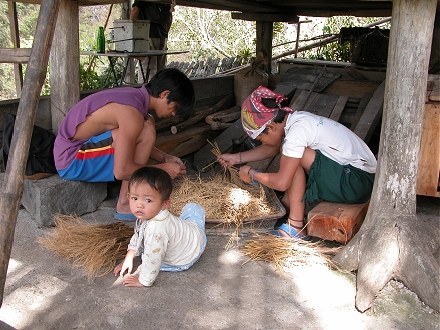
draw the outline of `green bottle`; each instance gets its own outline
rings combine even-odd
[[[98,53],[104,53],[105,51],[105,44],[104,29],[101,25],[98,30],[97,41],[96,49]]]

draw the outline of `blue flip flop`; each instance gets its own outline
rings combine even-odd
[[[118,220],[123,221],[129,222],[136,221],[136,219],[137,219],[135,215],[131,213],[120,213],[116,211],[114,213],[114,218]]]
[[[286,234],[292,238],[302,239],[303,240],[308,241],[311,239],[310,236],[302,234],[302,233],[297,231],[293,226],[289,225],[286,222],[278,227],[271,231],[271,234],[281,237],[286,237],[281,233],[278,231],[281,230],[285,232]]]

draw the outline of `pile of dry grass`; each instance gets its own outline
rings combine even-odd
[[[239,248],[251,261],[262,261],[272,263],[278,271],[284,271],[285,268],[303,265],[323,265],[332,268],[336,268],[331,259],[340,249],[340,247],[330,248],[325,246],[319,242],[310,242],[294,238],[280,237],[268,234],[258,235],[253,238],[246,241],[244,245]]]
[[[104,276],[112,272],[118,260],[124,258],[126,253],[127,247],[133,234],[133,228],[122,223],[102,224],[90,224],[78,217],[65,215],[56,215],[55,220],[56,226],[48,236],[38,239],[40,244],[57,255],[67,259],[72,262],[74,266],[83,270],[89,280],[98,277]]]
[[[240,223],[244,220],[259,217],[264,217],[269,215],[275,210],[265,198],[264,190],[261,194],[256,195],[230,182],[223,175],[219,174],[209,179],[193,179],[186,177],[176,180],[171,198],[171,207],[170,209],[173,214],[180,214],[182,207],[189,202],[197,203],[204,207],[208,221],[223,223]]]

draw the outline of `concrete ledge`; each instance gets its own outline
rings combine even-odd
[[[24,185],[23,194],[21,202],[24,207],[30,214],[40,227],[53,225],[53,216],[57,214],[77,215],[78,216],[95,211],[107,196],[107,183],[90,183],[78,181],[67,181],[62,179],[57,175],[53,175],[49,177],[37,180],[24,179]],[[0,178],[2,182],[5,174],[2,173]]]

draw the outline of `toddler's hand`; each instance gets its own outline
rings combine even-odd
[[[124,278],[123,282],[124,286],[131,287],[140,287],[144,286],[139,282],[139,277],[137,276],[128,276]]]
[[[119,276],[124,276],[124,274],[127,270],[127,274],[131,274],[133,267],[133,259],[131,258],[125,258],[123,263],[122,264]]]
[[[122,264],[124,263],[120,263],[114,268],[113,272],[115,276],[118,276],[122,268]]]

